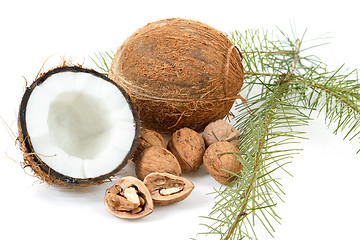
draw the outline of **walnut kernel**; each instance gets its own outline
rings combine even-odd
[[[136,178],[130,176],[119,179],[113,186],[106,190],[105,195],[104,203],[107,210],[112,214],[120,218],[131,219],[136,219],[141,218],[150,214],[153,210],[153,202],[149,191],[142,181]]]
[[[188,197],[193,189],[194,189],[194,185],[188,180],[182,177],[181,177],[166,173],[151,173],[144,178],[144,183],[149,190],[152,198],[155,205],[166,205],[181,201]]]

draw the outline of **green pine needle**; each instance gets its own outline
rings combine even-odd
[[[109,51],[107,51],[96,53],[95,52],[93,57],[89,56],[92,61],[101,73],[102,73],[107,76],[109,72],[110,68],[111,62],[114,56],[114,52],[111,50]]]

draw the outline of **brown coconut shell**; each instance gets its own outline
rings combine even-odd
[[[202,131],[208,123],[224,118],[229,112],[243,84],[243,75],[242,56],[240,52],[228,38],[225,34],[201,22],[184,19],[175,18],[157,21],[149,24],[139,29],[126,40],[118,50],[114,57],[108,75],[128,92],[138,112],[144,127],[166,134],[170,134],[176,130],[184,127],[188,127],[198,132]]]
[[[107,77],[93,70],[83,68],[75,66],[65,67],[59,67],[42,74],[26,89],[21,101],[18,117],[18,129],[19,135],[17,139],[19,147],[23,154],[23,159],[22,166],[25,168],[30,167],[34,175],[44,182],[45,182],[51,185],[65,186],[69,187],[74,186],[85,186],[102,184],[104,182],[109,179],[121,170],[133,156],[138,144],[140,135],[140,121],[135,109],[127,93],[119,86]],[[31,136],[29,136],[26,123],[26,110],[28,101],[34,89],[43,83],[47,78],[56,73],[62,72],[66,72],[68,71],[89,73],[103,79],[116,86],[123,95],[129,105],[134,117],[135,131],[135,136],[133,140],[131,148],[126,156],[113,171],[95,178],[80,179],[64,175],[54,170],[41,160],[40,154],[36,153],[31,142]]]

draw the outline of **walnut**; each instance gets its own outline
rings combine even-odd
[[[144,178],[144,183],[149,190],[152,198],[155,205],[166,205],[178,202],[183,200],[188,197],[194,188],[194,185],[188,180],[182,177],[181,177],[166,173],[151,173]]]
[[[164,148],[156,146],[152,146],[145,149],[140,155],[135,164],[135,169],[137,177],[142,180],[149,174],[153,172],[162,172],[169,173],[180,176],[182,172],[181,173],[181,168],[179,163],[176,158],[171,152]]]
[[[223,141],[214,143],[207,148],[204,155],[203,159],[205,168],[214,179],[223,184],[229,184],[233,179],[233,175],[221,169],[224,169],[233,173],[237,173],[241,171],[242,166],[237,157],[233,154],[223,154],[226,153],[236,153],[240,154],[240,151],[232,144],[229,142]]]
[[[161,147],[166,148],[166,143],[162,135],[159,133],[150,129],[142,128],[140,134],[140,136],[139,143],[135,152],[134,157],[133,159],[136,160],[137,158],[145,148],[152,146],[157,146]]]
[[[205,128],[203,133],[202,135],[205,141],[206,146],[210,146],[212,144],[216,142],[222,141],[226,141],[231,143],[235,146],[237,146],[240,142],[240,131],[238,130],[229,123],[226,121],[221,119],[211,123]]]
[[[182,128],[173,133],[168,143],[168,148],[175,156],[179,162],[183,173],[194,172],[198,170],[202,163],[203,159],[203,155],[205,151],[205,145],[204,140],[201,135],[194,131],[188,128]]]
[[[119,179],[113,186],[106,190],[104,203],[107,210],[112,214],[120,218],[129,219],[136,219],[141,218],[150,214],[153,210],[153,202],[149,191],[142,181],[136,178],[130,176]]]

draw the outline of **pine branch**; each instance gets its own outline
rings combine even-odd
[[[250,200],[250,196],[255,188],[255,184],[257,180],[259,174],[259,170],[264,163],[261,159],[268,134],[270,130],[270,125],[274,119],[274,116],[276,113],[275,109],[277,109],[280,100],[285,93],[286,84],[284,84],[288,79],[292,77],[298,63],[300,47],[300,40],[297,40],[296,49],[292,52],[294,55],[292,66],[290,70],[283,79],[280,80],[279,87],[274,96],[272,103],[270,107],[270,111],[266,115],[266,121],[262,127],[262,131],[255,155],[256,156],[255,161],[254,168],[252,174],[250,183],[245,192],[245,197],[241,207],[239,213],[236,218],[234,224],[233,224],[225,238],[225,240],[228,240],[234,232],[241,219],[247,215],[245,211]]]
[[[252,111],[251,116],[242,104],[237,104],[236,126],[242,133],[240,147],[244,159],[250,167],[243,168],[241,172],[236,174],[237,180],[229,186],[222,186],[223,190],[215,192],[217,202],[213,210],[209,215],[213,223],[206,234],[218,234],[221,239],[230,239],[257,238],[255,223],[260,224],[271,236],[275,229],[273,223],[280,223],[281,219],[275,211],[278,201],[282,201],[283,190],[278,178],[273,177],[279,171],[287,174],[286,165],[290,163],[289,159],[300,150],[289,147],[297,143],[296,139],[301,138],[302,132],[295,129],[306,124],[309,118],[298,109],[305,109],[298,97],[293,97],[290,81],[297,70],[301,41],[290,42],[270,41],[266,32],[249,31],[242,35],[236,32],[234,42],[241,48],[244,55],[244,66],[247,73],[245,91],[247,91],[247,104]],[[248,50],[254,48],[258,51]]]
[[[325,112],[325,117],[328,125],[337,125],[334,131],[335,135],[341,131],[345,131],[344,139],[352,140],[357,137],[359,140],[360,130],[360,85],[358,81],[357,71],[352,71],[341,73],[343,66],[335,71],[322,75],[321,77],[309,79],[308,77],[295,79],[292,81],[298,86],[307,86],[309,89],[307,103],[309,108],[316,109],[320,112]]]
[[[315,111],[324,111],[329,125],[336,125],[335,133],[346,130],[345,138],[353,139],[360,136],[360,87],[356,71],[342,72],[342,67],[335,71],[328,71],[326,66],[315,56],[302,56],[304,51],[299,48],[303,40],[292,40],[280,31],[280,38],[275,38],[271,33],[251,30],[242,34],[235,32],[232,36],[233,42],[240,48],[244,55],[244,68],[247,82],[241,93],[246,95],[247,105],[253,111],[251,116],[240,103],[236,107],[236,126],[242,132],[241,141],[239,149],[244,153],[244,159],[252,168],[246,167],[239,173],[234,174],[237,178],[235,182],[229,186],[222,186],[223,191],[215,191],[217,202],[213,210],[209,215],[213,222],[207,233],[218,234],[221,239],[257,239],[258,225],[262,226],[271,237],[275,229],[272,223],[279,223],[281,219],[275,211],[278,201],[282,201],[283,192],[279,178],[273,177],[282,173],[290,174],[285,167],[290,163],[289,159],[301,149],[288,147],[298,144],[297,139],[301,139],[303,133],[296,129],[309,123],[310,115]],[[312,49],[311,46],[304,49]]]

